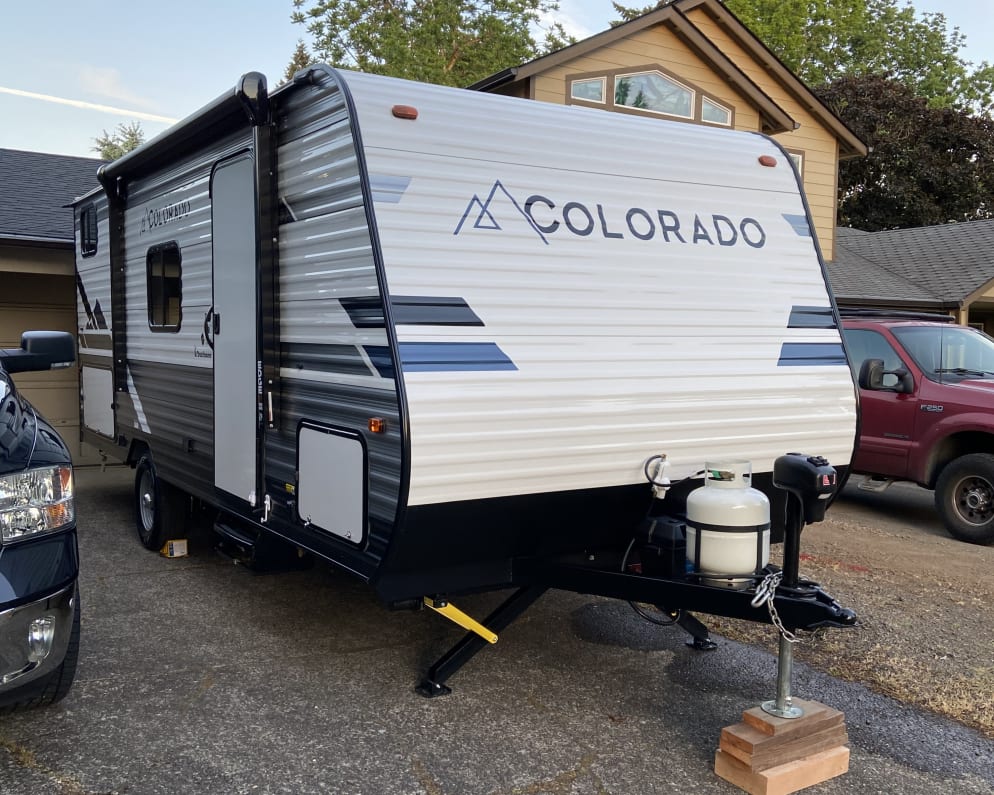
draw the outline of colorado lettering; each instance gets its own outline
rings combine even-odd
[[[524,201],[524,213],[536,229],[544,235],[552,235],[563,229],[576,236],[587,237],[596,234],[604,238],[620,239],[631,237],[645,241],[658,239],[663,242],[699,245],[735,246],[741,242],[752,248],[762,248],[766,241],[766,234],[761,224],[755,219],[748,217],[734,219],[721,214],[682,216],[671,210],[649,210],[634,206],[621,213],[596,203],[592,207],[576,201],[568,201],[560,207],[548,197],[534,193]]]
[[[191,213],[191,204],[189,200],[180,201],[158,208],[147,208],[141,219],[140,234],[182,218]]]

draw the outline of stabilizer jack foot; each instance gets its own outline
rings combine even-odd
[[[443,684],[432,681],[426,678],[415,688],[415,692],[426,698],[433,698],[447,695],[451,693],[451,688]]]
[[[711,640],[707,626],[687,611],[681,611],[676,623],[688,633],[693,638],[687,642],[688,647],[692,648],[698,651],[711,651],[717,649],[717,644]]]

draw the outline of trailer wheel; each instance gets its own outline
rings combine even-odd
[[[0,707],[0,713],[8,713],[53,704],[64,698],[70,690],[75,677],[78,662],[80,631],[80,601],[78,588],[74,596],[74,613],[70,637],[65,656],[59,667],[40,679],[8,693]]]
[[[994,541],[994,454],[968,454],[956,459],[946,466],[937,481],[935,492],[935,505],[947,529],[954,538],[971,543],[988,544]]]
[[[159,478],[150,454],[146,452],[141,457],[136,466],[135,483],[135,516],[137,533],[142,545],[151,550],[159,550],[167,539],[183,532],[184,504],[182,492]]]

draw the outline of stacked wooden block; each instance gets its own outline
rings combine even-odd
[[[723,729],[715,761],[715,773],[751,795],[785,795],[845,773],[849,765],[848,740],[843,713],[818,702],[793,698],[793,704],[805,712],[800,718],[788,719],[768,714],[758,706],[743,712],[743,722]]]

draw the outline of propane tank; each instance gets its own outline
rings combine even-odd
[[[695,573],[706,575],[701,579],[705,584],[739,590],[748,587],[769,561],[770,547],[770,504],[765,494],[751,487],[752,478],[751,463],[742,460],[705,464],[705,485],[690,492],[687,501],[687,556]]]

